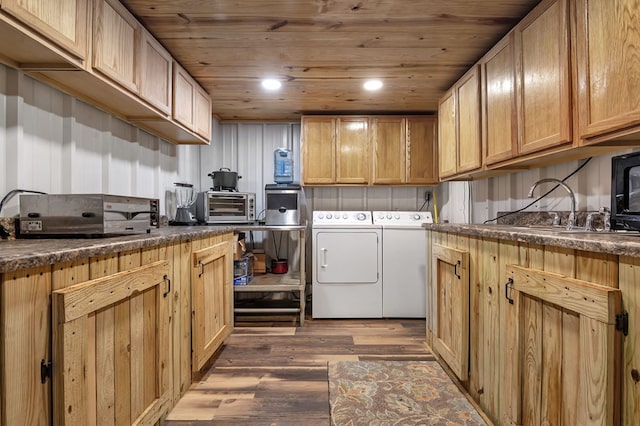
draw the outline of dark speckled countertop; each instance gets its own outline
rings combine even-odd
[[[233,231],[235,227],[229,226],[179,226],[152,229],[151,233],[121,236],[97,238],[69,238],[0,240],[0,273],[67,261],[79,258],[102,255],[111,253],[161,245],[180,241],[218,235],[224,233]]]
[[[510,240],[543,245],[562,247],[585,251],[640,257],[640,232],[618,232],[562,233],[563,227],[556,230],[529,228],[525,226],[505,225],[442,224],[441,224],[427,224],[423,226],[427,229],[489,238]]]

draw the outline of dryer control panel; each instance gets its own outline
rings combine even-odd
[[[332,225],[346,225],[361,226],[372,225],[373,221],[371,211],[313,211],[313,226]]]

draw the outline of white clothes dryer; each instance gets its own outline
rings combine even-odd
[[[381,226],[373,224],[371,212],[367,211],[313,211],[312,234],[312,318],[382,318],[382,249]]]

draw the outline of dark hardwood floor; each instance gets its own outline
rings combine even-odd
[[[171,412],[164,423],[168,426],[227,425],[330,425],[327,362],[333,360],[403,359],[412,360],[433,360],[433,356],[425,347],[425,320],[312,320],[308,319],[302,328],[290,323],[236,322],[236,328],[208,371],[199,382],[195,382]]]

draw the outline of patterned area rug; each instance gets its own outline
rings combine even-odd
[[[481,417],[436,361],[329,361],[329,387],[332,425],[341,426],[374,425],[378,426],[415,425],[487,425]]]

